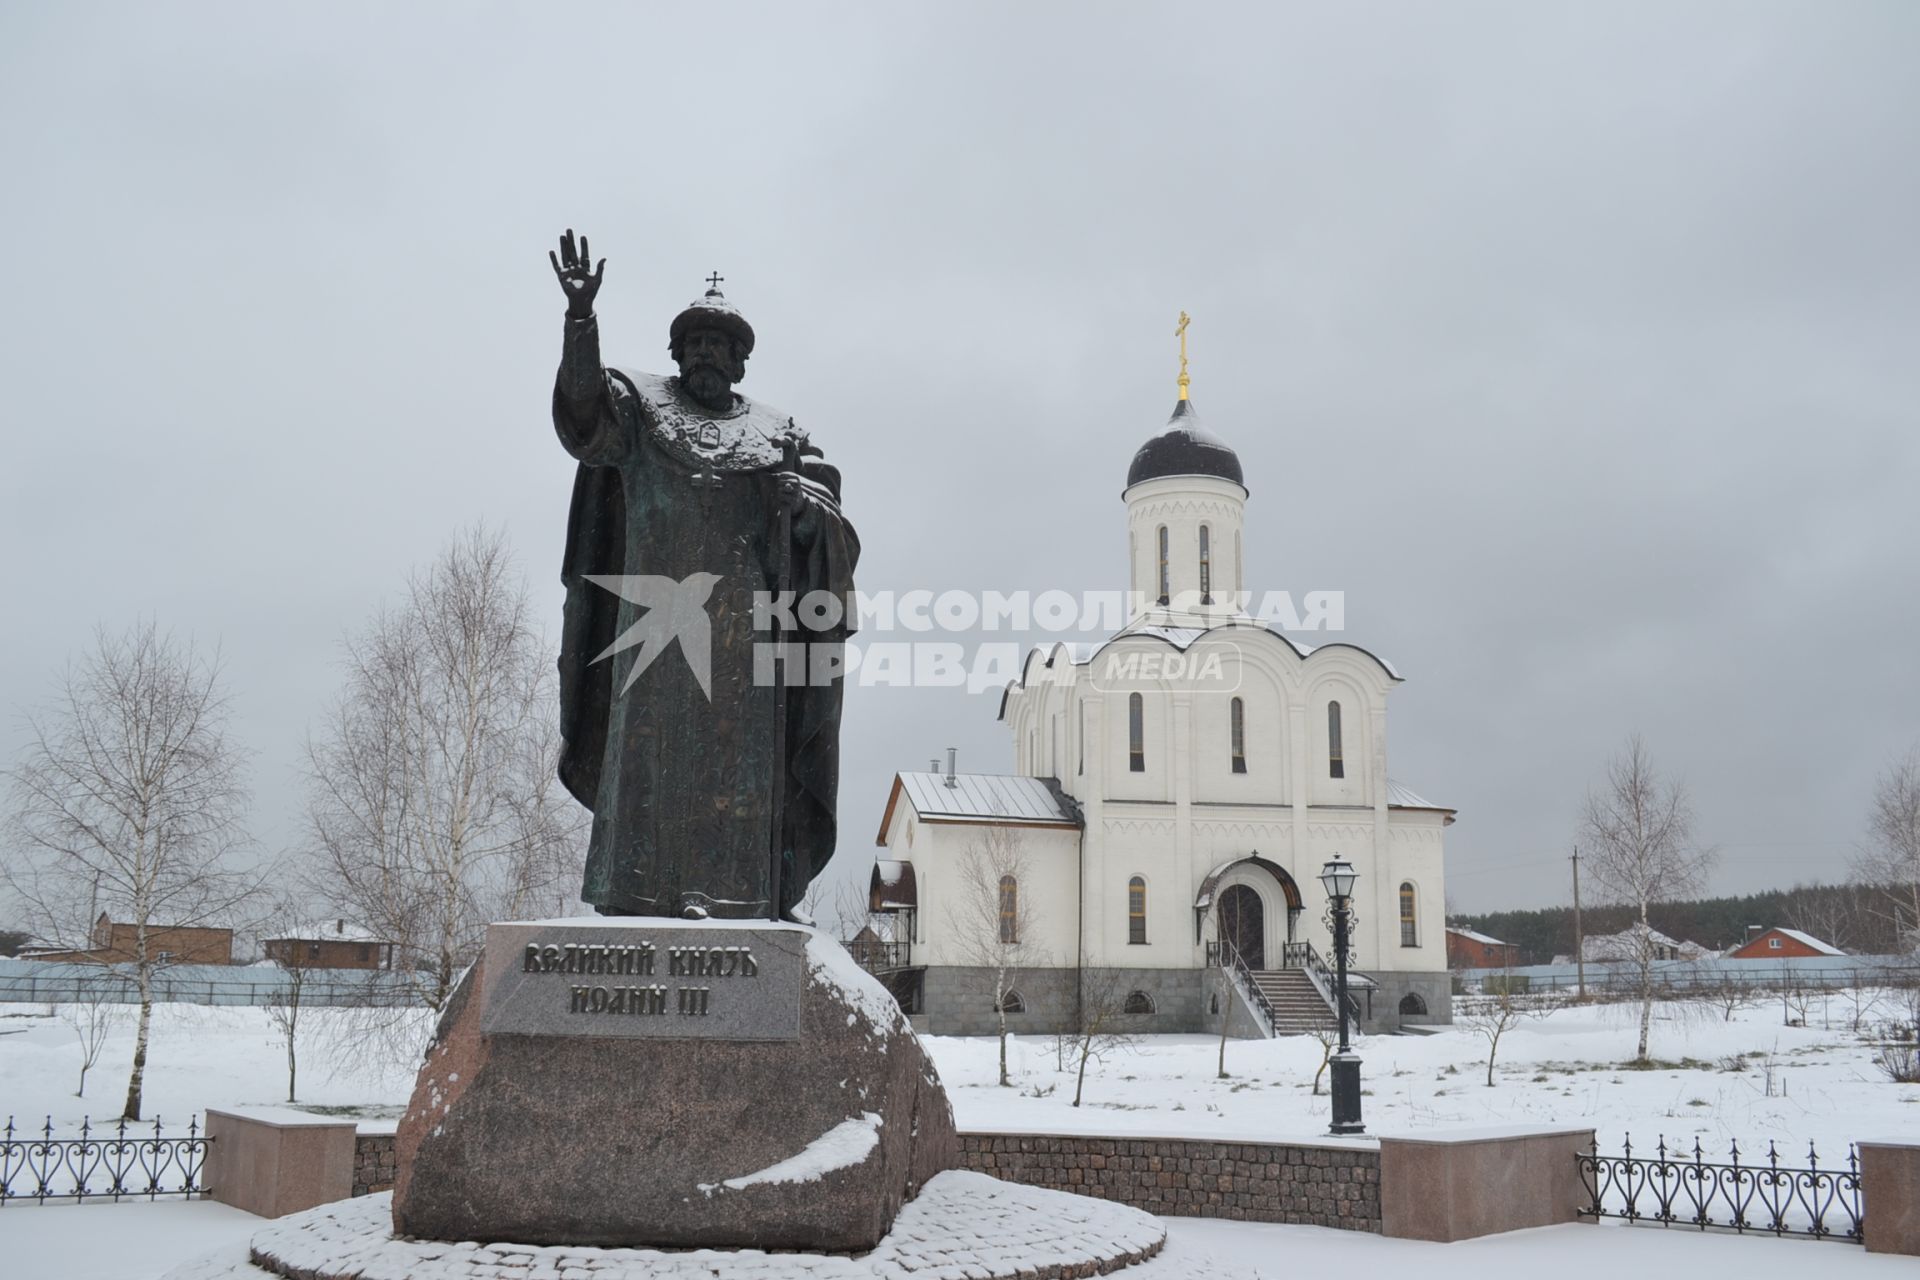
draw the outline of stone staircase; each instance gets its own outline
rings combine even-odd
[[[1321,995],[1305,971],[1297,969],[1251,971],[1250,977],[1271,1009],[1274,1035],[1306,1034],[1318,1030],[1334,1031],[1338,1028],[1333,1008]]]

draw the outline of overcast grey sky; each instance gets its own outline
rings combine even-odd
[[[1175,314],[1190,311],[1195,403],[1246,467],[1250,587],[1347,592],[1347,638],[1394,660],[1390,772],[1462,814],[1449,835],[1449,896],[1464,910],[1558,902],[1582,792],[1632,730],[1692,786],[1703,837],[1723,847],[1720,889],[1840,877],[1877,770],[1920,737],[1915,544],[1920,542],[1920,5],[1651,4],[352,6],[10,4],[0,9],[0,708],[36,701],[96,625],[146,615],[223,647],[244,741],[257,753],[257,834],[271,848],[297,829],[299,742],[337,683],[337,644],[464,524],[504,526],[558,636],[558,564],[571,471],[547,412],[564,304],[544,255],[563,227],[583,229],[609,261],[599,306],[609,360],[663,369],[666,324],[715,268],[760,335],[743,391],[792,411],[845,473],[846,508],[863,536],[862,589],[1121,587],[1125,466],[1172,408]],[[889,775],[956,743],[964,768],[1006,770],[1012,758],[991,694],[854,688],[846,706],[840,870],[868,861]],[[0,725],[0,760],[22,741],[12,717]]]

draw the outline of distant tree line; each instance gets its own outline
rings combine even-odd
[[[1653,928],[1679,941],[1691,941],[1716,951],[1735,946],[1745,938],[1748,926],[1797,928],[1852,954],[1889,954],[1903,951],[1899,923],[1880,908],[1881,891],[1865,884],[1828,885],[1810,884],[1740,896],[1703,898],[1650,904],[1647,918]],[[1456,915],[1450,923],[1495,937],[1518,947],[1520,964],[1543,964],[1574,952],[1574,913],[1569,905],[1535,909]],[[1619,933],[1637,918],[1637,908],[1625,906],[1597,906],[1584,909],[1581,920],[1587,937]]]

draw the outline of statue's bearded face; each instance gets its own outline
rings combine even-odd
[[[730,336],[717,329],[699,329],[686,333],[674,353],[683,383],[696,398],[707,403],[723,403],[730,395],[732,386],[744,378],[744,360],[737,352],[736,345]]]

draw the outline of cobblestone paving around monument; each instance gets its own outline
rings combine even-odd
[[[260,1280],[270,1275],[300,1280],[1081,1280],[1152,1260],[1166,1241],[1165,1227],[1153,1217],[1121,1205],[1005,1182],[963,1170],[939,1174],[900,1214],[881,1246],[863,1257],[756,1251],[608,1249],[419,1241],[393,1238],[388,1193],[330,1204],[280,1221],[256,1233],[249,1244],[252,1261],[209,1259],[175,1269],[165,1280]],[[1208,1264],[1154,1277],[1162,1280],[1241,1280],[1241,1272]]]

